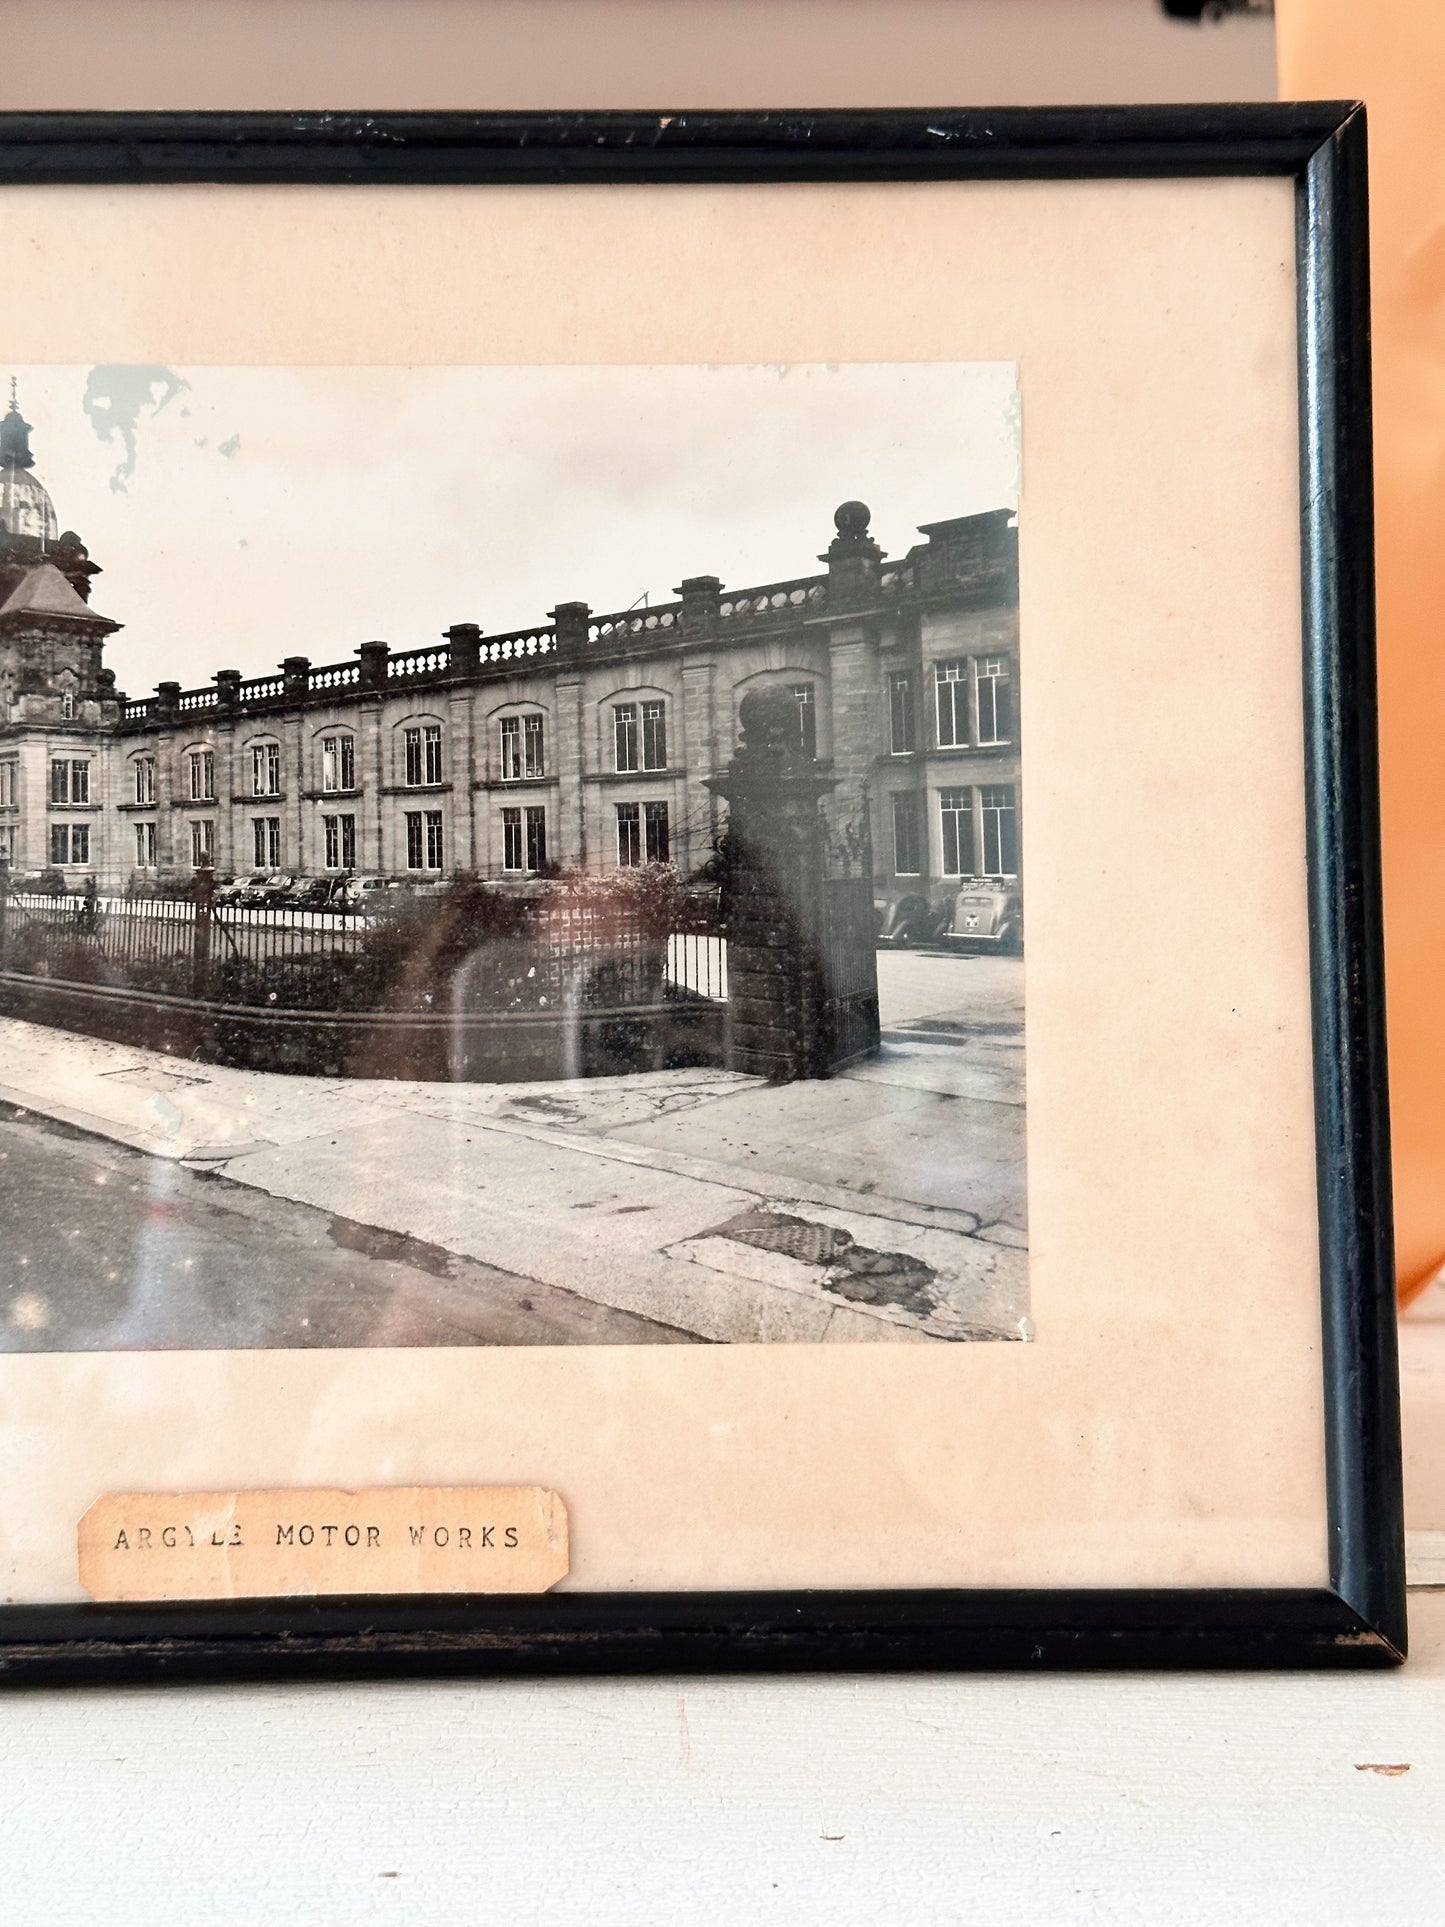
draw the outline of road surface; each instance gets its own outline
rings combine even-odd
[[[4,1105],[0,1107],[0,1192],[5,1202],[5,1235],[0,1247],[0,1351],[690,1342],[690,1334],[452,1254],[418,1240],[368,1227],[153,1157]]]

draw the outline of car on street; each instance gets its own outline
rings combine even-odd
[[[1016,879],[996,877],[974,877],[962,879],[952,904],[948,926],[942,938],[953,949],[992,949],[1009,952],[1020,952],[1023,942],[1023,918],[1022,899]]]
[[[1016,878],[969,876],[958,879],[945,895],[931,898],[916,892],[875,899],[878,945],[893,948],[939,945],[959,951],[990,949],[1015,952],[1022,948],[1023,917],[1021,895]]]

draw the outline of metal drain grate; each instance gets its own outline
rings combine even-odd
[[[754,1211],[747,1212],[719,1227],[714,1234],[755,1247],[776,1252],[802,1262],[822,1266],[828,1266],[855,1242],[848,1232],[786,1215]]]

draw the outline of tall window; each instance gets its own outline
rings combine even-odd
[[[277,742],[252,745],[252,794],[258,796],[275,796],[280,794],[280,746]]]
[[[977,662],[978,741],[980,745],[1004,744],[1011,740],[1012,730],[1011,683],[1007,664],[1003,659],[984,659]]]
[[[637,802],[616,804],[617,834],[617,860],[620,867],[635,867],[641,862],[640,807]]]
[[[214,822],[210,819],[193,819],[190,823],[191,861],[193,868],[211,864],[214,856]]]
[[[255,867],[259,869],[279,869],[281,861],[281,824],[279,816],[253,818],[253,850]]]
[[[921,844],[918,799],[912,794],[895,794],[892,798],[892,810],[894,849],[894,871],[898,876],[921,874]]]
[[[144,822],[135,824],[136,852],[136,863],[139,868],[154,868],[157,860],[157,825],[153,822]]]
[[[664,863],[669,861],[670,846],[668,804],[664,801],[646,802],[643,807],[646,858],[648,862]]]
[[[356,859],[355,818],[352,814],[323,816],[324,859],[326,868],[330,870],[354,868]]]
[[[355,788],[355,749],[354,738],[348,734],[322,738],[322,788],[326,792],[349,791]]]
[[[500,723],[501,776],[503,781],[535,780],[545,776],[544,737],[544,717],[535,713],[520,717],[505,717]]]
[[[148,755],[135,758],[133,763],[134,785],[134,801],[141,806],[154,804],[156,796],[156,758]]]
[[[443,866],[443,819],[440,811],[406,813],[407,855],[408,868],[414,870],[440,870]]]
[[[408,787],[421,787],[440,784],[442,780],[441,729],[438,723],[408,727],[404,732],[405,782]]]
[[[889,674],[888,683],[890,738],[890,752],[895,755],[911,753],[916,747],[911,677],[906,672]]]
[[[55,759],[50,764],[50,799],[53,804],[85,804],[90,802],[89,760]]]
[[[613,705],[614,727],[615,769],[619,772],[635,772],[638,768],[638,751],[637,706],[631,703]]]
[[[524,851],[522,825],[522,812],[520,808],[504,808],[502,812],[503,838],[503,869],[507,872],[521,872],[524,867]]]
[[[500,723],[501,780],[506,781],[519,781],[522,774],[521,738],[521,719],[517,717],[503,717]]]
[[[667,766],[666,706],[663,700],[650,700],[642,702],[642,768],[647,771],[664,770]]]
[[[50,863],[55,864],[87,864],[90,860],[90,828],[88,824],[52,824],[50,828]]]
[[[61,693],[61,720],[73,720],[76,712],[76,700],[74,692],[70,690],[66,690]]]
[[[938,661],[934,666],[936,697],[938,747],[942,748],[964,746],[970,742],[968,706],[968,659]]]
[[[214,801],[214,751],[207,749],[188,752],[187,756],[190,801]]]
[[[802,755],[810,760],[816,758],[817,749],[815,687],[811,682],[791,686],[791,693],[798,707],[799,730],[799,745]]]
[[[1015,798],[1012,786],[984,787],[980,792],[983,868],[983,874],[1008,876],[1017,874],[1018,866]]]
[[[0,759],[0,808],[15,808],[18,803],[18,758]]]
[[[960,876],[972,873],[974,865],[973,848],[973,798],[970,788],[945,789],[940,792],[943,856],[943,874],[950,876]]]
[[[529,807],[524,811],[519,808],[504,809],[502,813],[503,829],[503,870],[510,872],[538,872],[545,867],[547,860],[545,809],[541,807]]]
[[[15,852],[16,826],[12,824],[0,825],[0,862],[8,866],[13,862]]]

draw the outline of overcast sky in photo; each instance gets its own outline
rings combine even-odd
[[[94,582],[93,607],[124,625],[105,655],[130,695],[148,694],[161,677],[201,686],[221,667],[268,675],[287,654],[340,662],[371,637],[403,650],[432,645],[450,624],[471,620],[493,633],[543,622],[558,601],[584,600],[600,613],[671,600],[684,575],[715,574],[735,588],[817,572],[839,502],[860,497],[873,508],[872,533],[891,556],[908,549],[918,524],[1018,504],[1019,407],[1012,363],[765,367],[161,368],[51,366],[13,368],[40,478],[51,492],[61,530],[77,531],[104,572]]]

